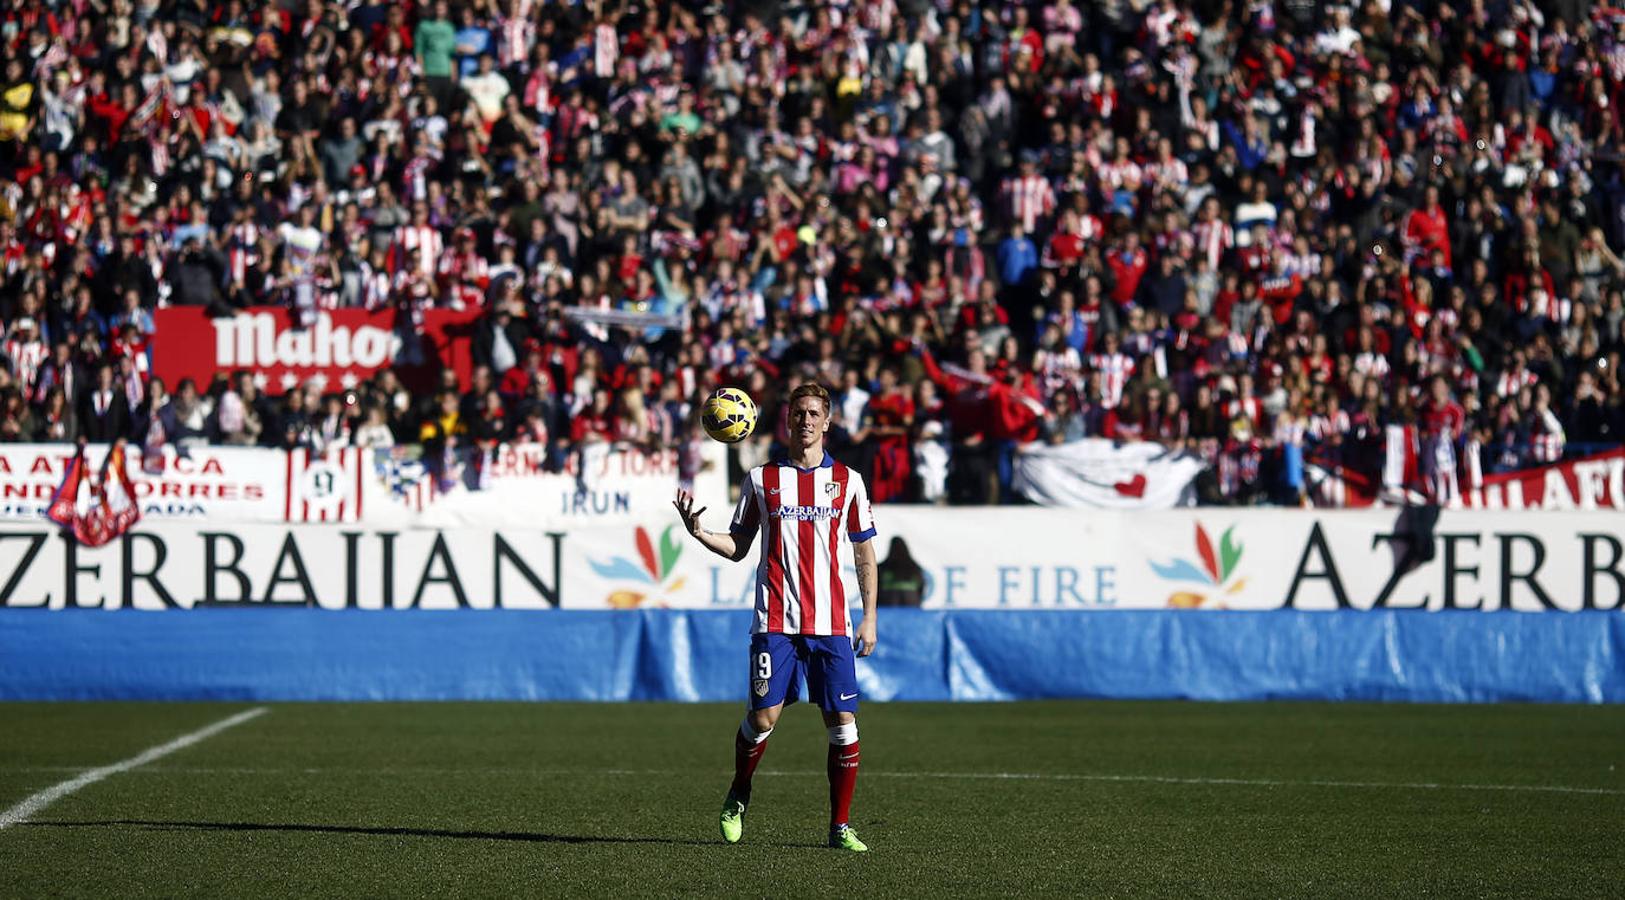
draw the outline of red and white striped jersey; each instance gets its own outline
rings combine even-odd
[[[1143,181],[1143,172],[1140,166],[1131,160],[1107,162],[1097,169],[1101,192],[1109,196],[1117,190],[1138,191]]]
[[[841,540],[856,544],[875,538],[876,532],[870,502],[861,474],[835,461],[826,453],[820,466],[803,470],[783,458],[750,470],[729,528],[736,540],[750,541],[759,530],[764,541],[757,570],[754,633],[778,633],[826,636],[852,633],[846,586],[842,582]]]
[[[1155,160],[1144,167],[1144,178],[1157,186],[1183,190],[1189,181],[1188,170],[1185,162],[1176,157],[1165,160]]]
[[[1565,432],[1558,418],[1548,408],[1535,412],[1531,412],[1529,421],[1530,437],[1530,458],[1537,463],[1552,463],[1561,460],[1564,451],[1565,439]]]
[[[432,226],[417,226],[407,225],[397,229],[396,242],[402,252],[401,261],[405,261],[405,253],[415,249],[419,251],[418,269],[424,274],[434,276],[437,263],[444,249],[444,241],[438,229]]]
[[[38,339],[28,340],[13,337],[5,340],[2,350],[11,363],[12,372],[26,394],[32,390],[36,382],[39,371],[50,355],[50,349],[45,342]]]
[[[1026,232],[1031,233],[1041,217],[1051,214],[1056,207],[1056,199],[1049,181],[1041,176],[1035,174],[1006,178],[1002,190],[1009,213],[1014,220],[1019,221]]]
[[[1525,387],[1530,387],[1538,383],[1539,379],[1534,373],[1520,367],[1503,371],[1496,382],[1496,394],[1503,398],[1515,396]]]
[[[1307,428],[1307,435],[1312,442],[1325,442],[1338,435],[1347,434],[1351,429],[1350,417],[1346,411],[1338,409],[1329,414],[1319,413],[1310,416]]]
[[[1135,360],[1120,352],[1111,354],[1095,354],[1090,357],[1091,368],[1100,373],[1101,405],[1106,408],[1114,408],[1121,402],[1124,388],[1136,370]]]
[[[527,9],[517,14],[500,18],[496,36],[499,66],[506,68],[520,64],[526,61],[535,42],[536,30],[534,23],[530,20]],[[521,7],[529,7],[528,2]]]
[[[1229,402],[1225,408],[1226,415],[1232,419],[1245,416],[1255,429],[1260,429],[1263,424],[1264,413],[1262,400],[1254,395],[1235,399]]]
[[[1219,220],[1212,220],[1194,223],[1191,228],[1198,250],[1206,256],[1211,270],[1218,271],[1221,262],[1226,251],[1234,245],[1234,232],[1229,224]]]
[[[240,286],[246,283],[249,269],[259,263],[260,239],[261,231],[258,225],[251,222],[232,225],[228,230],[228,264],[230,281],[234,285]]]
[[[1353,370],[1369,377],[1385,379],[1391,371],[1391,367],[1387,359],[1383,354],[1373,351],[1365,351],[1356,355],[1353,362]]]

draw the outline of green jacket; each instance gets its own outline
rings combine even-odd
[[[456,30],[448,20],[425,20],[419,22],[414,35],[414,45],[416,54],[423,67],[425,77],[451,77]]]

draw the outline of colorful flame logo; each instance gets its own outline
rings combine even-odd
[[[687,582],[683,577],[669,578],[682,552],[681,542],[673,535],[675,526],[669,526],[662,532],[658,558],[648,531],[641,525],[635,528],[635,544],[638,556],[638,562],[623,556],[616,556],[606,563],[589,559],[589,564],[598,575],[606,579],[636,582],[640,589],[625,589],[613,591],[605,600],[611,608],[635,608],[655,598],[649,605],[664,606],[666,596],[681,590]]]
[[[1217,554],[1205,528],[1198,522],[1195,527],[1197,554],[1201,564],[1182,558],[1177,558],[1166,564],[1150,563],[1152,569],[1160,577],[1170,581],[1191,582],[1219,591],[1220,595],[1232,595],[1246,588],[1246,578],[1238,578],[1227,585],[1243,554],[1243,546],[1232,541],[1233,525],[1222,533]],[[1183,608],[1197,608],[1208,602],[1208,594],[1196,591],[1179,591],[1169,595],[1168,606]]]

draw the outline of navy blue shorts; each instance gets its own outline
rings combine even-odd
[[[855,658],[850,636],[813,636],[771,633],[752,635],[750,650],[750,708],[756,710],[794,702],[800,697],[800,686],[805,678],[810,699],[827,712],[836,711],[856,713],[858,706],[858,690],[855,673]]]

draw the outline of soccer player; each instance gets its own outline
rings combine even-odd
[[[867,492],[859,474],[834,461],[822,446],[830,423],[831,399],[826,388],[811,382],[796,388],[789,397],[787,456],[750,470],[727,534],[703,530],[691,495],[680,490],[674,503],[688,531],[710,550],[735,562],[745,558],[758,531],[764,542],[758,565],[749,667],[751,688],[748,711],[735,738],[735,774],[719,820],[725,841],[740,841],[754,773],[784,705],[797,699],[802,678],[822,710],[830,741],[827,766],[830,788],[829,847],[854,851],[868,850],[847,822],[859,764],[855,656],[868,656],[876,647],[877,570],[872,541],[876,533]],[[851,543],[863,609],[862,622],[854,635],[841,574],[839,547],[843,537]]]

